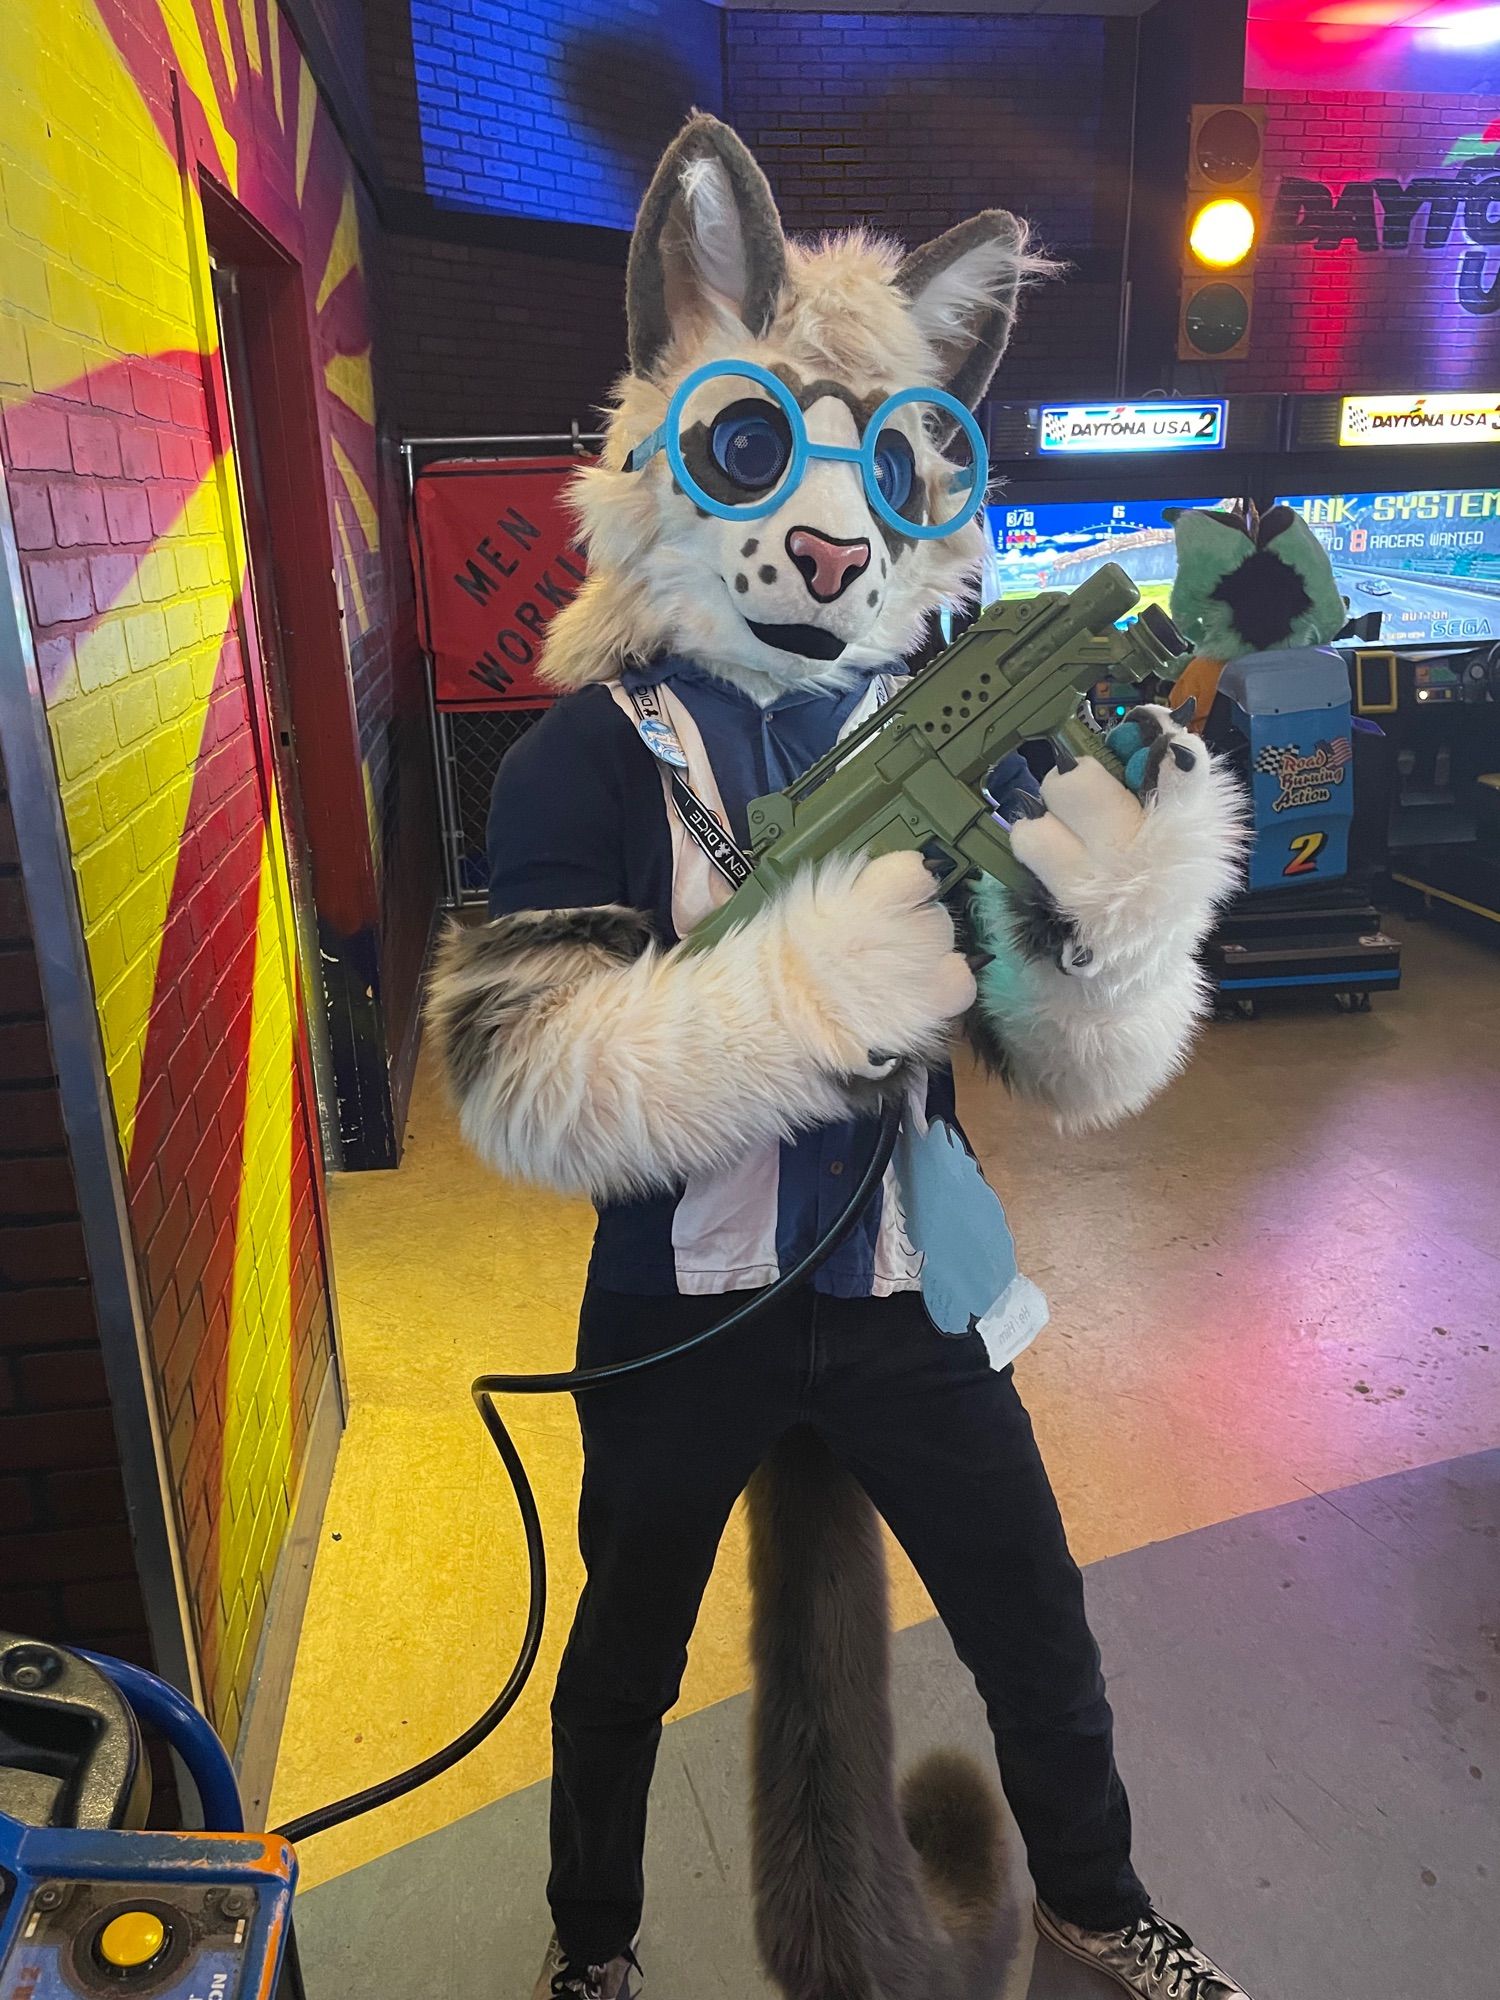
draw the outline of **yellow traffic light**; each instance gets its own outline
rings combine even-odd
[[[1255,214],[1245,201],[1231,197],[1220,197],[1209,201],[1197,210],[1191,220],[1189,234],[1190,249],[1200,264],[1213,269],[1227,270],[1243,262],[1254,245],[1257,227]]]
[[[1193,105],[1189,135],[1187,204],[1180,256],[1179,359],[1186,361],[1229,361],[1247,354],[1253,314],[1253,290],[1260,217],[1265,111],[1263,105]]]

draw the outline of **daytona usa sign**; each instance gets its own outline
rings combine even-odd
[[[1303,245],[1330,252],[1351,243],[1360,254],[1435,252],[1461,247],[1456,274],[1457,303],[1464,312],[1478,316],[1500,313],[1500,162],[1472,162],[1454,171],[1348,181],[1338,188],[1319,180],[1293,176],[1282,178],[1276,193],[1268,236],[1270,244]]]
[[[1341,403],[1340,446],[1383,446],[1431,443],[1500,442],[1500,394],[1483,395],[1443,394],[1423,395],[1389,395],[1346,397]]]
[[[1037,440],[1040,453],[1128,453],[1222,449],[1225,439],[1225,403],[1221,400],[1078,406],[1047,406],[1039,410]]]

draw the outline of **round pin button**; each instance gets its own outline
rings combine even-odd
[[[168,1930],[162,1918],[149,1911],[127,1911],[113,1918],[100,1933],[97,1945],[98,1956],[105,1965],[120,1971],[136,1971],[148,1966],[158,1958],[168,1943]]]

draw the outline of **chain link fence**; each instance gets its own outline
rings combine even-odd
[[[483,903],[487,892],[486,825],[493,782],[503,756],[546,712],[540,708],[519,710],[443,711],[437,719],[445,766],[444,805],[444,833],[453,857],[460,904]]]

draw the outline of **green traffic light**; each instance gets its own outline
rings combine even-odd
[[[1240,287],[1228,282],[1216,282],[1204,286],[1189,298],[1184,309],[1183,325],[1187,339],[1198,352],[1212,356],[1224,354],[1243,340],[1248,328],[1250,312],[1249,298]]]

